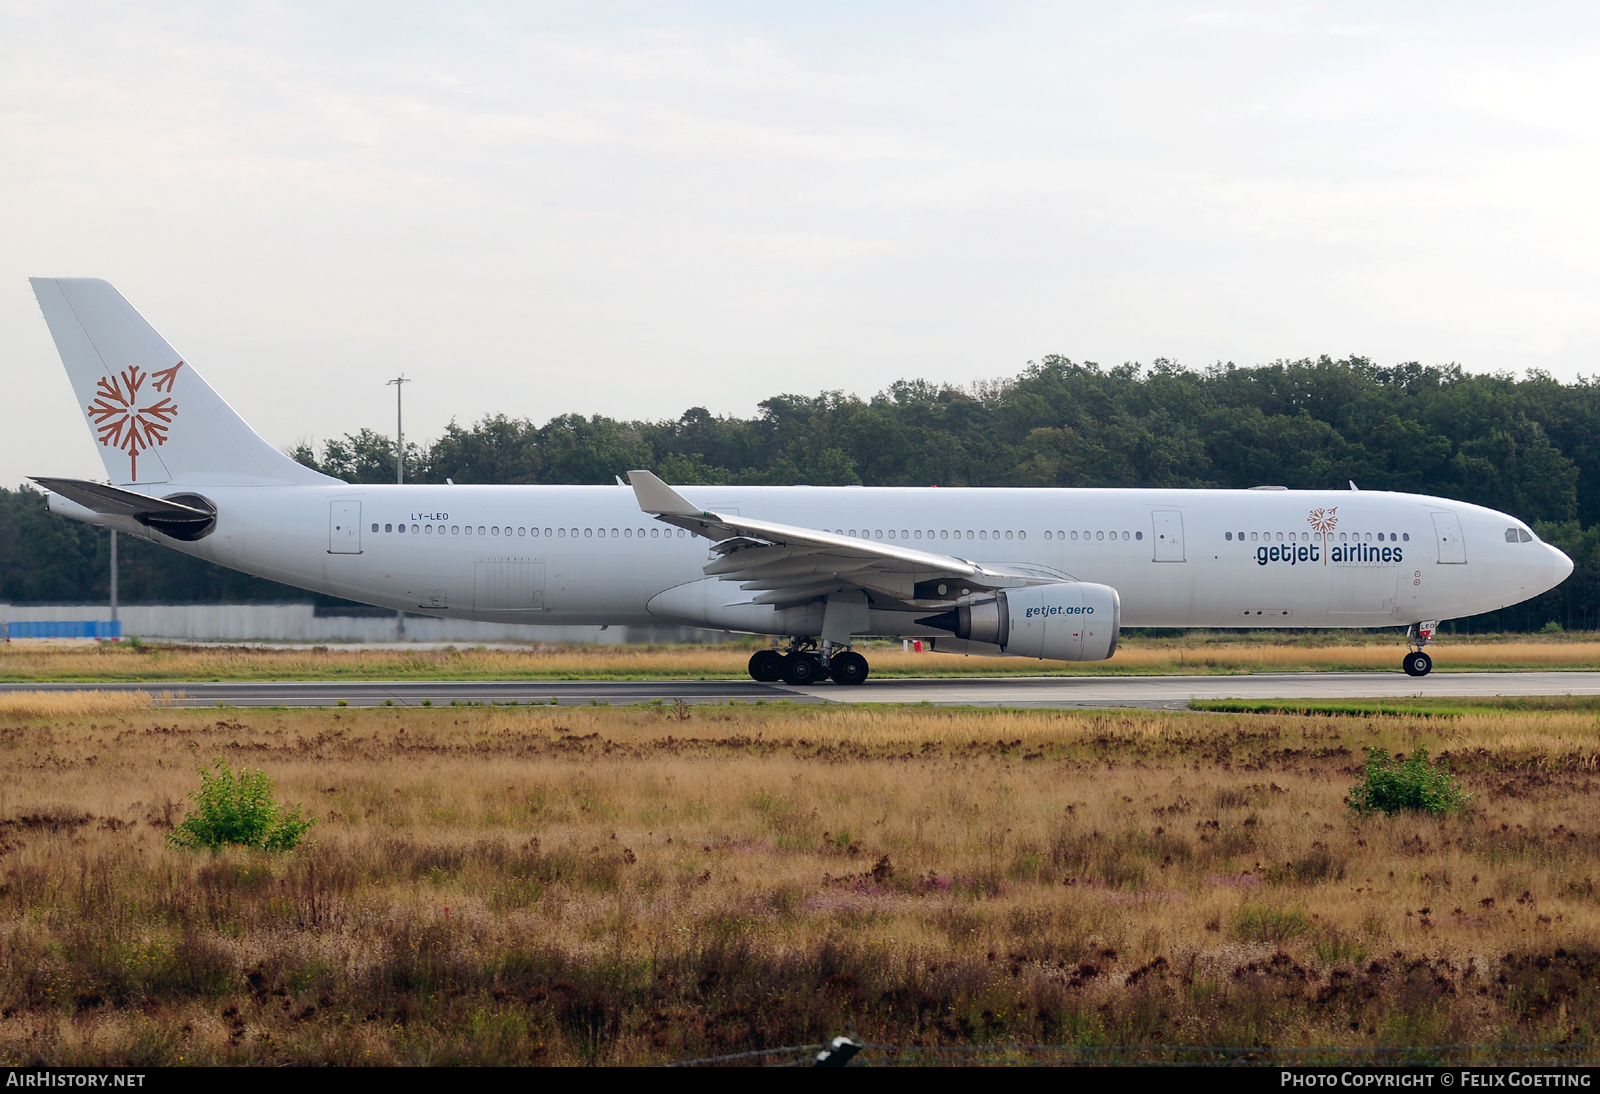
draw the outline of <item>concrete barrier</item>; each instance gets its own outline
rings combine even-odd
[[[123,605],[118,611],[123,636],[172,641],[242,641],[308,643],[380,643],[398,640],[394,615],[336,615],[311,604]],[[628,644],[719,643],[734,637],[724,632],[671,627],[547,627],[488,623],[407,615],[405,619],[405,641],[462,643],[511,642],[578,644]],[[110,621],[110,611],[106,605],[0,605],[0,622],[43,623]]]

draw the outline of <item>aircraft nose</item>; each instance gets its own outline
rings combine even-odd
[[[1546,543],[1546,547],[1553,557],[1551,558],[1554,580],[1552,586],[1558,585],[1571,575],[1574,569],[1574,564],[1571,558],[1559,549]]]

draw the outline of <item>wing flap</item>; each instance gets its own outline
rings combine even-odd
[[[724,556],[707,565],[704,570],[708,576],[715,576],[758,573],[770,569],[805,564],[808,559],[821,566],[828,557],[824,549],[801,549],[777,546],[747,537],[736,537],[731,541],[721,541],[714,549]],[[739,545],[720,550],[731,542]]]
[[[719,576],[728,581],[758,582],[789,581],[821,574],[835,576],[857,572],[875,567],[871,560],[848,559],[835,557],[818,559],[813,556],[803,556],[790,566],[772,563],[762,566],[710,576]]]
[[[760,604],[770,604],[781,607],[801,603],[830,593],[839,592],[852,587],[851,583],[839,581],[798,584],[788,587],[763,592],[750,599],[749,603]]]

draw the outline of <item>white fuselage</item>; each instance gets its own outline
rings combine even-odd
[[[1525,523],[1483,507],[1417,495],[1355,491],[730,487],[682,487],[694,504],[718,512],[900,544],[986,564],[1028,564],[1118,590],[1124,627],[1376,627],[1469,616],[1522,601],[1557,585],[1573,568],[1565,554],[1528,535]],[[178,542],[124,518],[96,516],[54,495],[52,509],[137,534],[201,558],[265,578],[361,602],[437,616],[535,624],[694,625],[777,634],[800,633],[801,616],[739,606],[754,594],[704,576],[710,543],[641,513],[633,490],[622,486],[299,485],[278,487],[170,486],[150,489],[163,496],[189,488],[217,506],[217,528],[198,542]],[[925,613],[874,607],[873,632],[885,635],[939,634],[914,622]]]

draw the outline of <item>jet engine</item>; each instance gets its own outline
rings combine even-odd
[[[1120,620],[1120,598],[1115,588],[1093,583],[1063,582],[1000,591],[991,597],[976,598],[960,603],[954,610],[918,620],[921,624],[953,632],[958,638],[995,645],[1008,655],[1067,661],[1088,661],[1109,659],[1116,649]]]

